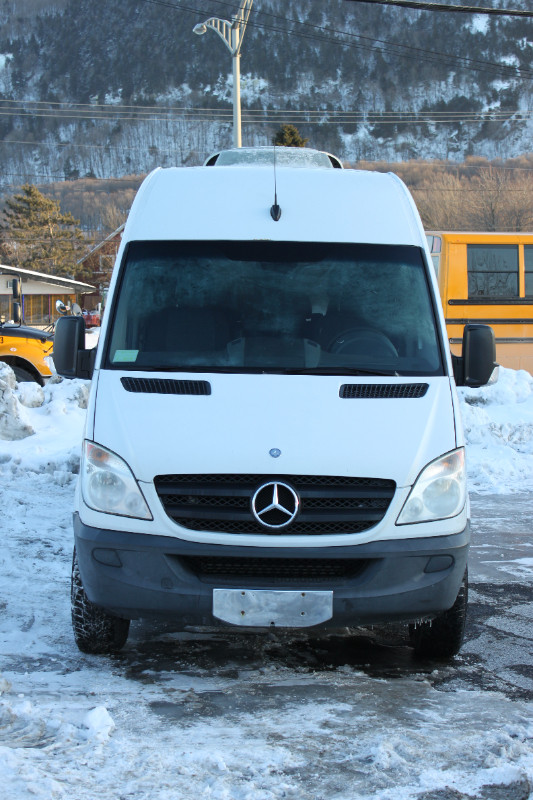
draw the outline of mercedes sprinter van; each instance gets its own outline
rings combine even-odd
[[[405,186],[395,175],[335,168],[329,157],[317,164],[258,158],[243,151],[242,163],[156,170],[144,180],[129,214],[110,287],[107,311],[97,350],[85,350],[83,319],[64,317],[57,322],[54,357],[60,375],[92,378],[74,518],[75,545],[72,576],[72,615],[76,643],[85,652],[108,652],[125,644],[131,619],[163,617],[180,626],[243,626],[255,628],[345,628],[392,621],[411,623],[412,644],[418,654],[451,657],[461,646],[466,611],[469,523],[464,444],[456,385],[482,386],[494,370],[494,337],[490,327],[466,326],[461,357],[450,355],[435,274],[420,217]]]

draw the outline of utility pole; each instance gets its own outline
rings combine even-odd
[[[238,148],[242,147],[241,126],[240,75],[240,52],[243,38],[253,2],[253,0],[241,0],[237,14],[232,17],[232,21],[212,17],[194,27],[192,31],[198,35],[204,35],[209,27],[221,37],[232,56],[233,74],[233,146]]]

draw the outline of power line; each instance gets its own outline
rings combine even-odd
[[[131,152],[145,152],[150,148],[135,147],[116,145],[79,143],[71,142],[54,142],[34,141],[18,140],[0,140],[0,145],[16,145],[31,146],[48,147],[54,149],[67,147],[76,149],[81,148],[93,149],[116,150]],[[157,147],[157,152],[153,155],[174,155],[177,150],[161,150]]]
[[[363,35],[312,24],[260,11],[259,13],[270,16],[281,21],[307,28],[327,34],[334,34],[363,40],[372,43],[368,45],[312,33],[300,32],[294,29],[278,28],[249,18],[247,26],[287,34],[311,40],[324,42],[350,48],[384,52],[389,54],[407,58],[416,59],[421,53],[426,61],[434,63],[444,63],[462,66],[467,69],[491,71],[501,74],[523,77],[533,77],[533,71],[476,59],[471,59],[465,56],[452,56],[448,54],[391,42]],[[171,3],[164,0],[140,0],[152,4],[193,13],[197,16],[201,12],[182,4]],[[220,0],[211,0],[223,6],[230,5]],[[386,45],[378,48],[377,45]]]
[[[313,112],[292,110],[269,113],[261,112],[242,112],[242,123],[247,126],[264,125],[276,125],[288,123],[312,126],[333,126],[362,125],[371,127],[386,125],[408,125],[419,126],[424,124],[436,126],[449,125],[481,125],[489,123],[520,125],[532,120],[533,112],[512,111],[498,112],[443,112],[431,113],[419,112],[389,113],[335,112],[323,111]],[[177,154],[179,150],[160,149],[155,145],[145,147],[107,144],[95,144],[79,142],[52,142],[5,139],[0,141],[0,146],[46,147],[50,149],[62,148],[75,149],[86,149],[99,152],[144,152],[147,156],[158,157],[171,157]],[[217,123],[230,125],[232,121],[232,112],[214,115],[207,112],[202,116],[193,117],[197,123]],[[153,117],[144,121],[157,122],[163,118]],[[186,120],[193,119],[185,114],[182,119]]]
[[[6,236],[0,239],[0,245],[25,245],[44,244],[56,246],[60,246],[68,244],[79,244],[81,249],[88,245],[94,244],[100,241],[99,239],[91,238],[84,238],[83,240],[69,239],[61,239],[55,238],[51,239],[31,238],[26,238],[22,239],[14,236],[11,231],[6,231]]]
[[[3,176],[20,180],[23,182],[29,182],[34,180],[50,182],[52,180],[57,183],[64,184],[75,184],[79,181],[94,180],[103,183],[108,180],[118,181],[125,180],[132,180],[126,177],[109,179],[107,178],[89,178],[85,176],[81,176],[75,179],[70,179],[64,175],[47,175],[28,172],[2,172]],[[462,172],[466,170],[474,172],[481,172],[491,169],[498,172],[516,172],[529,173],[533,172],[533,167],[509,167],[503,166],[491,167],[490,165],[484,166],[467,165],[460,163],[438,164],[432,164],[424,163],[423,170],[427,168],[437,170],[450,170]],[[362,158],[361,164],[373,164],[382,162],[369,162]],[[1,180],[0,185],[14,185]],[[391,162],[400,165],[410,162]],[[390,165],[387,161],[387,170],[390,171]],[[139,178],[139,185],[142,180],[142,175]]]
[[[122,121],[173,122],[180,119],[230,120],[232,116],[230,108],[172,106],[168,107],[152,106],[148,107],[113,104],[79,104],[63,102],[0,100],[0,116],[16,117],[25,116],[65,119],[87,119],[111,122]],[[478,122],[504,120],[513,121],[525,121],[533,116],[533,110],[513,109],[490,109],[485,111],[471,110],[460,111],[455,109],[440,110],[356,111],[330,109],[274,108],[245,108],[243,112],[249,121],[276,122],[281,118],[297,117],[304,121],[323,123],[326,119],[360,121],[370,124],[387,119],[397,122],[406,121],[431,121],[435,122],[468,121]],[[73,146],[71,142],[43,143],[6,139],[0,143],[21,144],[46,144],[52,147],[64,147]],[[79,146],[101,149],[114,148],[111,144],[79,144]],[[128,117],[129,109],[141,109],[140,113]],[[118,149],[142,149],[118,146]]]
[[[69,111],[85,119],[111,121],[124,118],[121,114],[132,113],[130,109],[140,109],[141,113],[125,119],[145,119],[158,121],[162,119],[173,119],[181,114],[231,117],[231,111],[225,107],[219,108],[200,106],[142,106],[115,104],[102,104],[94,103],[84,104],[55,101],[8,100],[0,99],[0,109],[6,108],[6,104],[12,104],[4,111],[0,110],[0,114],[15,116],[30,114],[37,116],[41,113],[54,114],[61,119],[64,115],[60,111]],[[439,118],[449,116],[457,117],[477,116],[505,117],[516,115],[527,117],[533,115],[533,110],[513,109],[504,110],[496,108],[484,111],[468,110],[449,110],[367,111],[353,112],[342,110],[317,108],[313,109],[293,108],[288,109],[278,108],[252,108],[244,108],[246,114],[258,116],[282,116],[296,114],[315,116],[343,116],[347,114],[358,115],[364,118],[407,115],[411,116]],[[164,116],[154,116],[153,111]],[[107,145],[87,145],[98,147]],[[65,146],[70,143],[62,142]]]
[[[464,110],[449,109],[441,110],[377,111],[353,111],[337,109],[269,108],[244,108],[243,112],[251,119],[265,120],[297,115],[311,119],[350,117],[356,117],[365,121],[390,117],[399,119],[403,118],[445,120],[449,118],[468,118],[478,120],[508,118],[515,116],[527,119],[533,116],[533,110],[514,109]],[[200,107],[176,108],[163,115],[151,113],[123,117],[124,112],[114,110],[114,106],[110,106],[108,112],[97,111],[93,113],[89,108],[80,110],[65,103],[65,108],[45,110],[41,108],[31,109],[31,102],[26,103],[22,101],[20,105],[0,112],[0,116],[20,117],[25,116],[65,119],[89,119],[95,121],[175,121],[182,118],[198,118],[207,117],[211,120],[232,118],[231,110],[227,108]],[[66,147],[69,142],[59,142]],[[91,145],[97,147],[108,145]]]
[[[527,11],[515,9],[479,7],[471,6],[460,6],[429,2],[420,2],[416,0],[347,0],[350,2],[386,5],[411,8],[419,10],[440,12],[457,13],[465,13],[487,15],[519,17],[524,18],[533,18],[533,11]]]

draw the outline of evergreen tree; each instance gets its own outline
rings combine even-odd
[[[14,195],[6,201],[6,207],[3,211],[3,224],[0,224],[0,256],[3,261],[11,266],[34,270],[45,273],[77,278],[82,277],[77,270],[76,263],[84,251],[84,237],[77,220],[69,213],[62,213],[58,202],[44,196],[34,185],[25,184],[20,194]]]
[[[289,124],[285,124],[280,127],[272,140],[272,143],[277,146],[300,147],[304,147],[310,139],[304,138],[303,139],[295,125]]]

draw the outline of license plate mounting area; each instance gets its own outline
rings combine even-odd
[[[222,621],[235,625],[255,627],[275,627],[294,628],[309,627],[329,620],[333,615],[333,591],[277,590],[243,589],[213,589],[213,615]]]

